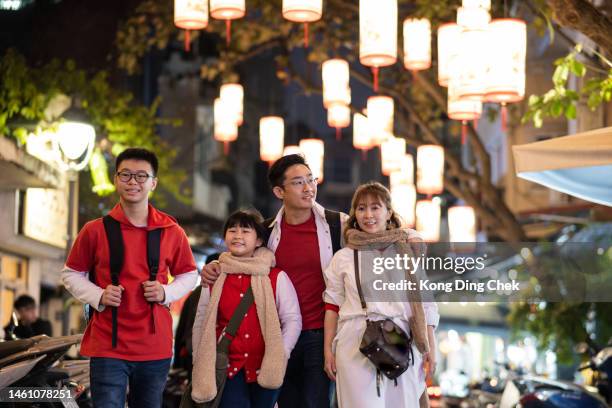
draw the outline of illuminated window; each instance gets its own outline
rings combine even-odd
[[[0,252],[0,324],[4,327],[9,323],[14,303],[16,297],[27,292],[28,274],[28,264],[26,259],[5,255]]]

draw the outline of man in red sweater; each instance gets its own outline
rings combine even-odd
[[[308,408],[327,408],[331,405],[329,399],[330,383],[323,369],[324,364],[323,343],[323,328],[325,309],[322,295],[325,289],[323,271],[331,260],[335,249],[340,248],[340,242],[333,242],[332,235],[339,241],[341,237],[340,225],[348,218],[347,214],[328,212],[316,202],[317,180],[301,155],[287,155],[276,161],[269,171],[268,178],[274,194],[284,204],[273,220],[267,223],[266,227],[271,230],[267,246],[276,253],[276,266],[285,271],[295,287],[302,316],[302,331],[297,343],[289,359],[287,371],[278,403],[281,408],[303,407]],[[209,264],[203,270],[202,278],[204,283],[213,284],[219,274],[216,264]],[[338,231],[332,231],[327,217],[337,217]]]
[[[126,393],[129,383],[129,407],[155,408],[160,406],[172,354],[172,321],[168,306],[172,302],[179,299],[195,286],[197,279],[196,265],[185,233],[173,218],[149,205],[148,198],[157,185],[158,161],[153,153],[143,149],[127,149],[117,157],[114,181],[121,201],[108,213],[112,220],[99,218],[86,224],[80,232],[71,250],[62,273],[62,283],[78,299],[96,310],[84,332],[80,353],[90,357],[91,390],[93,403],[96,408],[121,408],[125,407]],[[104,223],[111,221],[118,226],[124,246],[122,264],[117,283],[113,284],[111,277],[109,241]],[[161,229],[158,270],[156,275],[149,270],[147,251],[149,231]],[[168,285],[170,273],[175,277]]]

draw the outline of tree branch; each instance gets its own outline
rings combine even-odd
[[[574,29],[584,34],[599,45],[606,55],[612,55],[612,19],[599,11],[592,3],[586,0],[548,0],[547,2],[553,11],[555,20],[562,26]]]

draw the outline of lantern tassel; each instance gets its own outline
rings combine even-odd
[[[502,131],[505,132],[507,131],[507,108],[505,103],[502,103],[501,108],[501,121]]]
[[[462,147],[464,144],[465,146],[465,144],[467,137],[467,123],[466,121],[462,121],[461,140]]]
[[[477,132],[478,124],[478,118],[475,118],[473,121],[473,127],[476,132]]]
[[[224,143],[224,154],[226,157],[229,153],[229,142],[227,141],[222,142]]]
[[[190,52],[190,32],[189,30],[185,30],[184,37],[184,48],[186,52]]]
[[[336,127],[336,141],[340,141],[341,139],[341,129],[338,127]]]
[[[366,161],[367,157],[367,151],[366,149],[362,149],[361,152],[361,159],[364,163]]]
[[[226,45],[229,49],[231,38],[231,20],[227,19],[229,20],[226,20]]]
[[[304,25],[304,47],[307,48],[309,47],[309,27],[307,22],[305,22]]]
[[[379,73],[379,68],[376,66],[372,68],[373,78],[373,84],[374,92],[378,92],[378,85],[379,77],[378,79]]]

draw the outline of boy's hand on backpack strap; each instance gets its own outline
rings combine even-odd
[[[159,281],[149,281],[147,280],[142,283],[144,291],[144,295],[145,299],[149,302],[163,302],[165,299],[165,292],[162,285]]]
[[[201,277],[203,286],[213,286],[217,279],[220,273],[220,266],[218,261],[214,261],[202,267]]]
[[[122,292],[125,289],[120,285],[116,286],[112,285],[108,285],[105,289],[102,295],[100,302],[102,305],[109,306],[117,307],[120,305]]]

